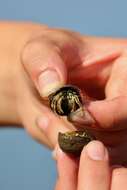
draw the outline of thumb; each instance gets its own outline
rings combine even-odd
[[[81,153],[79,166],[78,181],[78,190],[108,190],[110,185],[110,176],[109,161],[108,154],[107,150],[101,142],[97,141],[92,141],[85,147]]]
[[[31,41],[26,44],[22,52],[21,58],[24,66],[31,79],[32,79],[38,91],[42,97],[45,97],[49,95],[54,89],[58,88],[66,82],[66,68],[64,63],[59,53],[60,51],[58,46],[49,40],[45,38],[44,39],[40,38],[42,39],[36,39]]]
[[[70,119],[73,123],[77,123],[80,126],[84,126],[85,128],[87,124],[88,126],[88,120],[89,122],[89,126],[93,124],[93,127],[100,127],[103,129],[110,129],[118,130],[126,127],[127,121],[127,106],[126,108],[127,102],[127,97],[125,96],[120,96],[109,100],[95,101],[90,102],[88,105],[84,105],[84,113],[86,109],[86,114],[81,114],[82,109],[78,110],[71,115]]]

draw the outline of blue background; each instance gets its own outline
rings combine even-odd
[[[44,23],[53,26],[62,27],[72,29],[80,32],[86,34],[101,36],[127,36],[127,25],[126,21],[127,15],[127,1],[125,0],[62,0],[0,0],[0,20],[28,20],[36,22]],[[1,129],[0,132],[0,189],[3,190],[41,190],[53,190],[54,185],[56,177],[55,162],[51,158],[51,153],[42,146],[33,141],[23,130],[19,129]]]

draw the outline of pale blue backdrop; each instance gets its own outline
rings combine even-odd
[[[62,0],[0,0],[0,20],[28,20],[47,24],[51,26],[64,27],[78,31],[82,33],[93,35],[114,36],[127,36],[127,25],[126,21],[127,17],[127,1],[125,0]],[[0,132],[0,190],[53,190],[54,185],[56,177],[55,162],[51,159],[51,155],[49,151],[32,140],[23,130],[11,129],[1,129]]]

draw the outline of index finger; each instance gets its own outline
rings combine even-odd
[[[59,149],[58,148],[57,155],[57,162],[58,176],[58,180],[56,186],[56,190],[64,190],[62,189],[69,190],[77,190],[77,178],[78,168],[78,164],[75,158],[70,157]]]

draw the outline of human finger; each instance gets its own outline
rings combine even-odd
[[[85,105],[83,106],[84,114],[82,114],[82,109],[80,109],[75,112],[71,114],[70,119],[73,123],[75,123],[79,124],[80,127],[82,127],[88,124],[88,120],[89,121],[89,125],[92,125],[93,123],[93,129],[97,129],[102,130],[100,129],[111,130],[115,130],[124,129],[126,128],[127,118],[127,110],[125,105],[127,104],[127,96],[118,96],[118,97],[110,99],[97,101],[91,101]],[[85,110],[87,111],[86,113],[90,113],[85,115]]]
[[[113,169],[112,174],[111,189],[112,190],[121,190],[119,189],[126,190],[127,188],[127,168],[126,168],[120,167],[122,168],[117,168]]]
[[[77,179],[78,169],[78,165],[77,160],[73,157],[68,156],[68,155],[63,152],[58,148],[57,153],[57,162],[58,176],[58,180],[56,185],[56,189],[59,190],[64,190],[62,189],[71,190],[77,190]]]
[[[49,108],[44,105],[38,96],[35,96],[36,93],[35,88],[31,88],[31,86],[27,84],[28,81],[21,80],[20,83],[19,87],[21,87],[21,89],[19,89],[19,95],[17,101],[17,108],[18,112],[21,122],[25,128],[28,133],[36,140],[40,142],[41,144],[45,144],[51,148],[52,148],[56,145],[59,131],[64,132],[68,130],[68,125],[63,122],[63,120],[55,116],[55,114],[51,112]]]
[[[108,159],[108,153],[106,149],[102,143],[98,141],[92,141],[84,148],[81,154],[80,161],[78,179],[78,190],[109,190],[110,184],[110,173]]]
[[[42,97],[45,97],[49,95],[54,89],[58,88],[62,85],[64,85],[66,81],[67,75],[66,67],[60,55],[60,50],[58,46],[50,40],[46,38],[42,37],[43,38],[39,37],[39,38],[29,41],[25,46],[22,52],[21,58],[24,66],[27,72],[33,81],[38,91]]]

